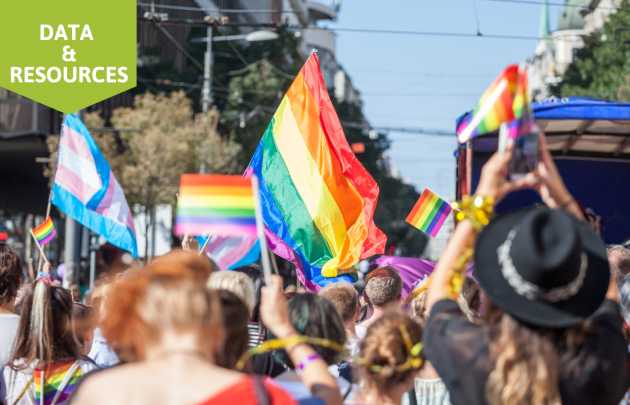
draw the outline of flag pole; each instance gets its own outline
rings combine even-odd
[[[264,225],[262,215],[262,211],[260,202],[259,187],[258,179],[254,176],[251,177],[252,182],[253,196],[254,200],[257,231],[261,249],[261,260],[262,260],[264,276],[267,283],[270,283],[271,273],[271,268],[266,241],[266,237],[264,231]]]
[[[198,253],[198,256],[201,256],[203,252],[204,253],[207,246],[208,246],[209,242],[212,237],[212,234],[210,234],[205,242],[201,248]]]
[[[34,234],[31,228],[30,232],[35,242],[39,249],[41,254],[40,259],[40,263],[42,257],[47,264],[48,262],[48,261],[44,253],[42,248]],[[38,267],[38,272],[40,271]]]
[[[56,174],[58,165],[59,157],[59,153],[61,142],[61,138],[63,135],[63,130],[64,130],[66,114],[63,115],[61,128],[60,133],[57,153],[54,170],[53,174],[52,183],[49,193],[46,214],[46,220],[50,216],[51,206],[53,193],[54,181]],[[37,273],[41,272],[42,261],[41,263],[41,256],[38,263],[38,269]],[[39,247],[39,242],[38,244],[36,240],[36,242]],[[40,245],[40,251],[42,250]]]

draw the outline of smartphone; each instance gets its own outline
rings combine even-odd
[[[511,160],[508,166],[509,180],[517,180],[523,177],[537,168],[539,160],[539,136],[537,128],[535,126],[529,133],[517,137],[514,141]]]

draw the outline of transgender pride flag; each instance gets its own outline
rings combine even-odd
[[[123,192],[108,164],[85,126],[80,119],[71,114],[65,117],[59,146],[57,166],[52,189],[52,203],[69,216],[106,239],[110,243],[133,254],[133,258],[137,257],[137,247],[132,216]]]

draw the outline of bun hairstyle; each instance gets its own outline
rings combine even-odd
[[[222,335],[222,325],[223,321],[218,298],[215,292],[206,290],[205,285],[207,278],[211,271],[209,263],[204,259],[183,251],[174,251],[161,257],[145,269],[134,269],[127,273],[125,278],[115,284],[105,304],[105,314],[101,327],[103,335],[115,351],[122,362],[140,361],[144,355],[143,351],[146,344],[160,341],[163,330],[170,329],[185,331],[195,330],[199,332],[200,346],[207,348],[210,342],[217,342]]]
[[[369,327],[366,336],[360,345],[359,357],[363,360],[360,367],[361,375],[364,379],[367,386],[383,391],[416,375],[418,368],[411,366],[403,372],[395,369],[407,362],[410,355],[407,345],[401,331],[401,326],[405,327],[413,346],[422,341],[422,329],[413,319],[399,310],[391,310]]]
[[[64,360],[75,360],[79,358],[78,346],[71,325],[73,303],[70,291],[59,287],[50,286],[44,281],[35,281],[34,288],[30,290],[24,298],[24,302],[22,307],[17,341],[10,363],[10,367],[15,370],[21,370],[34,364],[38,367],[43,367],[55,361]]]

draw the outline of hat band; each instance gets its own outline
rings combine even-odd
[[[554,303],[568,299],[577,294],[583,284],[588,266],[588,258],[585,252],[581,252],[581,261],[580,270],[578,276],[569,283],[563,286],[549,289],[545,289],[522,278],[515,267],[511,258],[510,252],[513,239],[518,229],[515,228],[510,231],[504,243],[497,248],[498,261],[501,267],[501,271],[504,278],[514,289],[520,295],[531,300],[538,299]]]

